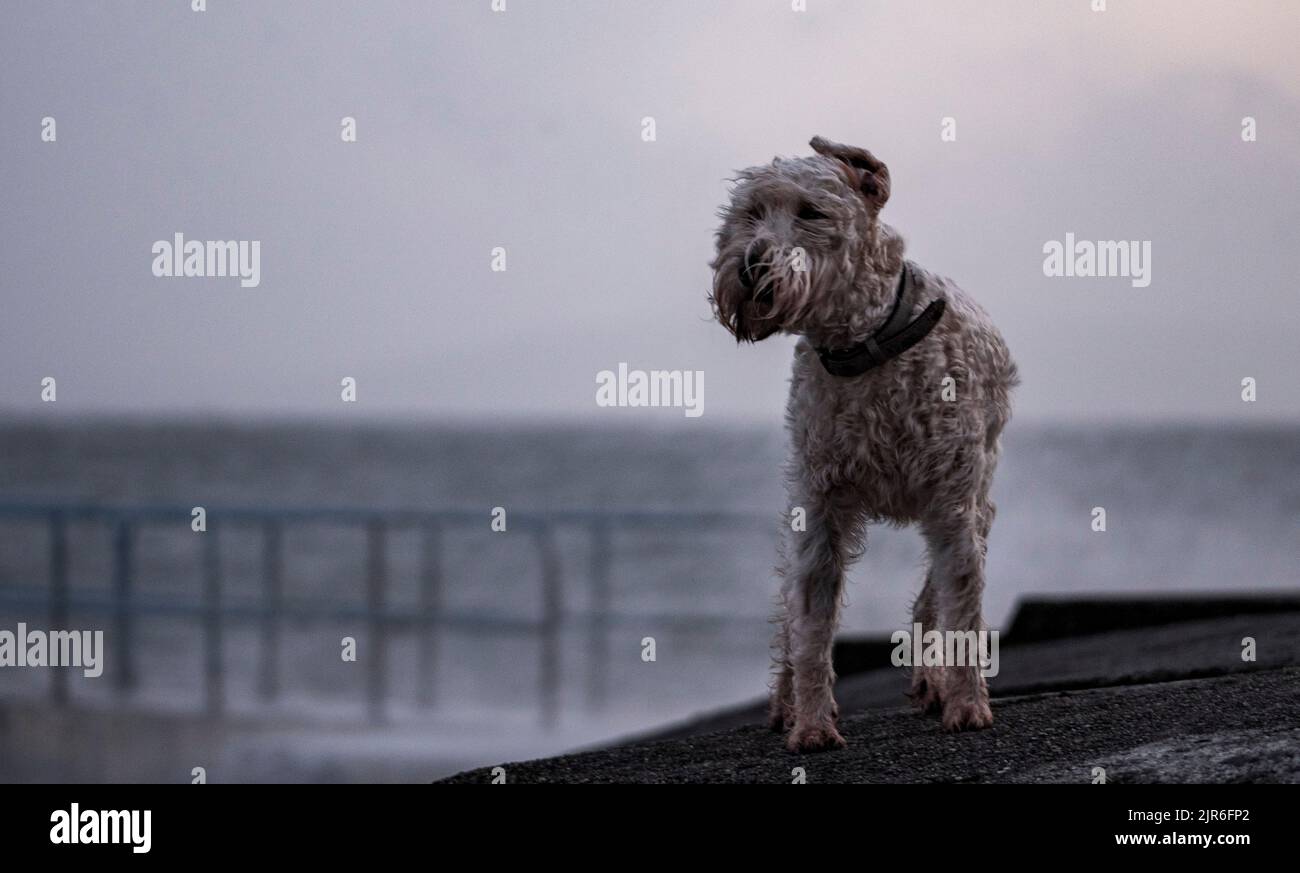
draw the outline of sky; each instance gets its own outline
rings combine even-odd
[[[889,165],[894,187],[882,217],[904,234],[911,259],[956,281],[991,312],[1022,370],[1015,415],[1038,421],[1300,420],[1297,354],[1300,199],[1300,3],[1187,0],[1092,0],[957,2],[809,0],[800,12],[787,0],[648,2],[447,2],[210,2],[48,3],[5,4],[0,29],[0,414],[39,417],[100,414],[371,417],[493,421],[521,419],[667,421],[683,427],[721,421],[780,421],[794,340],[783,336],[742,348],[709,316],[711,238],[734,171],[784,155],[806,154],[813,134],[869,148]],[[704,414],[597,406],[597,374],[619,367],[703,371]],[[179,232],[188,239],[260,241],[260,284],[246,289],[233,278],[155,278],[152,245]],[[1150,242],[1152,279],[1045,277],[1043,246],[1066,237]],[[57,402],[41,402],[43,378],[56,378]],[[343,405],[342,378],[356,379],[356,403]],[[356,142],[341,140],[342,118],[356,119]],[[1242,379],[1255,379],[1257,400],[1242,401]],[[55,118],[56,141],[42,141],[45,117]],[[1242,141],[1244,117],[1255,119],[1255,141]],[[506,250],[506,270],[492,270],[494,248]],[[654,118],[655,140],[643,139],[643,118]]]

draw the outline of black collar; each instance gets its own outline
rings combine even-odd
[[[847,348],[837,349],[818,347],[816,351],[824,368],[833,376],[854,377],[862,374],[901,354],[925,338],[941,318],[945,310],[944,299],[933,300],[916,319],[906,322],[913,307],[912,299],[915,295],[915,284],[910,263],[905,261],[901,270],[895,303],[891,314],[881,328],[866,339]]]

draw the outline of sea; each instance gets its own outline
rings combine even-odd
[[[779,427],[752,425],[647,428],[549,424],[412,422],[352,424],[311,420],[253,421],[214,418],[179,420],[118,419],[16,420],[0,425],[0,511],[0,593],[0,629],[46,624],[51,538],[45,516],[22,506],[206,507],[216,521],[223,507],[461,511],[469,521],[442,532],[442,608],[465,619],[435,630],[436,661],[420,660],[429,640],[414,625],[395,629],[385,646],[385,694],[390,711],[413,718],[430,706],[454,717],[461,735],[478,723],[505,720],[523,730],[636,731],[761,695],[766,679],[778,527],[785,507],[781,478],[786,438]],[[990,539],[984,615],[992,628],[1006,627],[1020,599],[1039,596],[1266,591],[1297,587],[1300,552],[1300,425],[1070,425],[1011,423],[993,490],[1000,511]],[[339,617],[287,619],[276,652],[276,709],[320,720],[366,720],[369,629],[359,608],[367,601],[365,527],[326,523],[287,524],[282,531],[282,586],[286,603],[339,604]],[[222,527],[220,552],[226,604],[251,608],[224,619],[222,667],[229,706],[257,713],[265,650],[256,608],[263,596],[261,527]],[[851,570],[840,633],[872,636],[905,627],[924,569],[924,549],[915,530],[872,528],[866,552]],[[138,681],[133,705],[199,712],[204,702],[204,633],[198,614],[160,610],[134,619],[132,649]],[[201,537],[187,512],[134,531],[130,585],[139,602],[201,603],[203,589]],[[112,529],[98,520],[71,521],[67,534],[73,626],[114,630],[111,613],[77,605],[108,597],[113,571]],[[564,511],[611,522],[647,509],[676,521],[672,524],[616,523],[610,530],[605,600],[594,596],[592,529],[583,522],[554,529],[559,599],[547,601],[537,541],[519,520]],[[388,540],[386,604],[399,611],[419,603],[421,531],[393,530]],[[112,707],[115,648],[110,639],[104,679],[70,679],[73,698]],[[40,695],[49,679],[35,671],[0,669],[0,698]],[[558,611],[557,642],[549,649],[534,627],[549,604]],[[718,526],[707,515],[721,510],[754,519],[752,525]],[[559,674],[547,714],[547,669]],[[357,660],[341,657],[345,637],[356,644]],[[504,509],[505,531],[491,527],[496,508]]]

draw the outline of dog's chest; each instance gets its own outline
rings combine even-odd
[[[918,505],[929,491],[927,475],[934,465],[926,463],[936,430],[944,424],[933,419],[939,410],[924,401],[905,373],[894,373],[897,378],[850,380],[825,379],[813,370],[801,373],[797,365],[786,414],[796,463],[808,485],[818,490],[852,489],[872,514],[900,520],[915,518]],[[804,362],[818,366],[815,357]]]

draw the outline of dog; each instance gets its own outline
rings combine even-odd
[[[792,523],[785,524],[770,711],[772,729],[786,732],[790,751],[808,752],[845,747],[833,694],[832,644],[848,565],[864,552],[866,523],[918,524],[928,547],[926,580],[913,606],[913,621],[929,631],[984,631],[981,608],[987,541],[996,510],[989,492],[1018,372],[1004,341],[983,309],[955,285],[905,260],[903,238],[878,218],[891,193],[890,170],[867,150],[814,137],[811,156],[775,160],[740,172],[719,218],[711,304],[715,318],[741,343],[759,341],[779,332],[797,336],[785,422],[791,444],[786,476]],[[987,688],[978,664],[934,666],[914,665],[909,697],[922,712],[940,713],[945,730],[981,729],[993,724]],[[793,523],[795,510],[802,510],[803,526]]]

